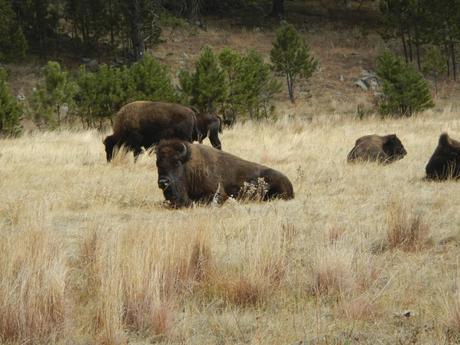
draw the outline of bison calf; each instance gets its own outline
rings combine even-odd
[[[375,161],[381,163],[387,164],[403,158],[407,153],[403,145],[396,134],[386,135],[387,136],[371,135],[363,136],[356,141],[355,145],[348,155],[347,158],[348,162],[365,161]]]
[[[256,163],[250,162],[208,146],[197,144],[191,144],[187,142],[178,140],[168,140],[160,143],[156,150],[157,158],[156,164],[158,169],[158,185],[163,191],[164,197],[175,207],[189,206],[194,201],[209,202],[216,198],[222,203],[229,197],[239,198],[244,197],[245,188],[252,184],[256,189],[263,183],[264,191],[262,198],[264,200],[275,198],[292,199],[294,195],[292,184],[286,176],[275,170]]]
[[[449,137],[447,133],[442,133],[439,139],[438,144],[426,167],[426,175],[428,179],[435,179],[444,180],[449,178],[460,179],[460,142]]]

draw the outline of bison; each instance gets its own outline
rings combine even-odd
[[[213,147],[218,149],[222,149],[222,146],[218,136],[219,133],[222,133],[222,118],[216,115],[209,113],[200,113],[196,110],[197,118],[197,130],[196,132],[199,137],[193,139],[202,143],[205,138],[208,137]]]
[[[123,145],[129,150],[134,152],[135,160],[142,151],[142,147],[147,149],[157,144],[163,139],[176,138],[190,142],[194,140],[198,140],[202,137],[199,126],[205,131],[211,133],[215,125],[210,121],[197,121],[197,117],[194,111],[187,107],[177,104],[161,102],[140,101],[136,101],[123,106],[116,115],[113,126],[113,134],[106,137],[103,142],[105,147],[107,161],[111,161],[114,149]],[[212,144],[221,147],[220,141],[213,136]],[[207,123],[211,128],[206,128]]]
[[[374,135],[376,134],[364,136],[355,141],[355,145],[348,155],[347,158],[348,162],[365,161],[375,161],[381,163],[387,164],[403,158],[407,153],[403,145],[397,136],[394,134],[384,136]]]
[[[286,176],[275,170],[256,163],[247,161],[233,155],[208,146],[197,144],[191,144],[185,141],[174,139],[160,142],[156,150],[157,159],[156,163],[158,171],[158,186],[163,192],[165,199],[169,201],[173,207],[180,207],[189,206],[194,201],[207,203],[217,199],[218,202],[224,202],[228,197],[243,198],[247,196],[246,192],[248,187],[252,186],[256,189],[264,188],[264,192],[258,195],[263,201],[275,198],[290,199],[294,198],[294,194],[292,184]]]
[[[440,137],[437,146],[426,167],[426,175],[428,179],[445,180],[449,178],[457,179],[460,178],[460,142],[449,137],[447,133],[443,133]]]

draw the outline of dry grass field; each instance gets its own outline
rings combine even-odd
[[[460,340],[459,246],[460,242],[460,184],[456,182],[424,182],[424,168],[442,131],[447,131],[455,138],[460,138],[459,111],[448,107],[442,113],[427,112],[413,119],[387,120],[372,118],[361,121],[333,116],[317,116],[310,122],[286,118],[274,123],[244,123],[224,132],[222,139],[224,150],[280,170],[292,180],[296,194],[295,200],[265,203],[229,201],[220,207],[204,206],[178,210],[167,209],[158,186],[154,155],[143,155],[135,165],[131,155],[119,155],[112,164],[106,164],[102,142],[103,134],[93,131],[40,132],[0,141],[0,341],[7,344],[264,344],[455,344]],[[345,157],[358,136],[371,133],[385,134],[394,132],[401,138],[408,152],[404,159],[388,166],[372,164],[348,165]]]

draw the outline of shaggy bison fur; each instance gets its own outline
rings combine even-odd
[[[460,178],[460,142],[449,137],[447,133],[443,133],[440,137],[437,146],[426,167],[426,175],[428,179],[434,179],[443,180],[451,178],[457,179]]]
[[[347,160],[349,162],[364,161],[375,161],[381,163],[387,164],[403,158],[407,153],[403,145],[397,136],[394,134],[384,136],[374,135],[361,136],[355,143],[355,145],[348,155]]]
[[[159,188],[163,190],[164,197],[175,207],[189,206],[193,201],[204,202],[216,201],[223,202],[229,197],[242,198],[247,197],[246,193],[248,186],[252,186],[256,189],[264,189],[255,198],[266,200],[274,198],[292,199],[294,195],[292,184],[286,176],[275,170],[256,163],[247,161],[228,153],[201,144],[191,144],[185,141],[175,140],[161,141],[156,150],[157,155],[158,181]]]

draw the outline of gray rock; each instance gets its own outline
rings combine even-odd
[[[354,85],[360,87],[362,90],[367,91],[369,89],[365,82],[363,80],[359,79],[354,82]]]

